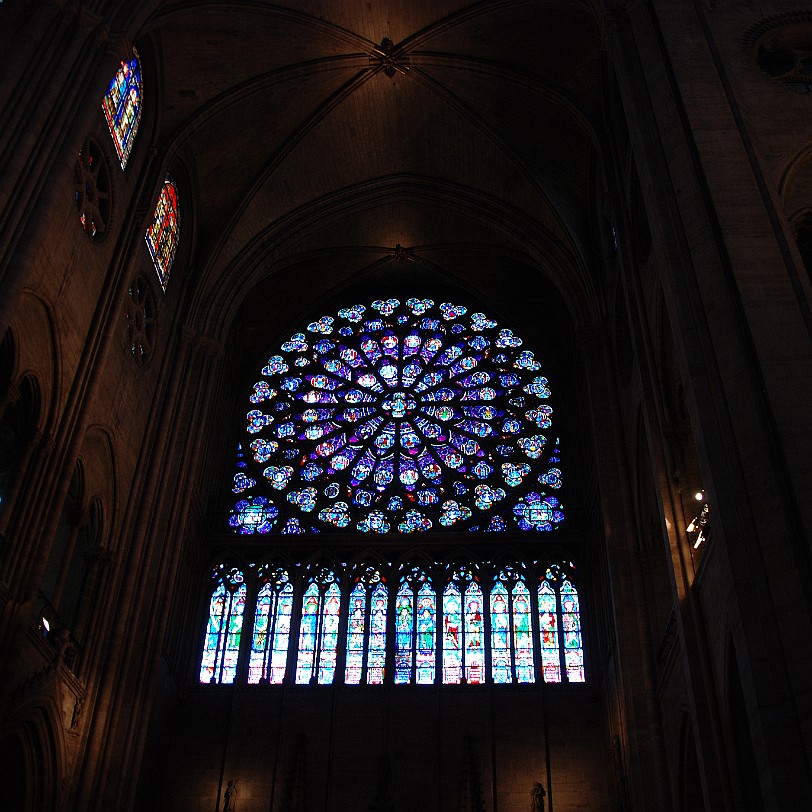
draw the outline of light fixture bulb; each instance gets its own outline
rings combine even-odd
[[[701,491],[697,491],[694,496],[695,500],[698,501],[703,501],[704,499],[704,493]]]

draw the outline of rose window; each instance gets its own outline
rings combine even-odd
[[[246,436],[240,446],[233,491],[238,495],[228,522],[237,533],[300,533],[338,530],[374,533],[406,533],[440,529],[496,531],[551,531],[564,520],[559,497],[562,482],[558,443],[552,430],[551,392],[540,363],[517,335],[478,312],[469,314],[466,307],[411,298],[402,304],[396,299],[374,301],[370,307],[356,305],[312,323],[285,342],[262,369],[262,378],[254,384],[246,417]]]

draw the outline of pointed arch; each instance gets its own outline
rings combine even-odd
[[[140,60],[137,51],[133,50],[132,58],[123,62],[111,81],[102,103],[102,108],[122,170],[126,168],[140,121],[142,109],[143,90]]]
[[[213,572],[214,586],[211,594],[208,623],[205,637],[199,678],[201,682],[218,683],[233,683],[235,678],[241,638],[246,598],[246,587],[243,572],[236,567],[227,568],[221,565]]]
[[[294,594],[288,571],[282,567],[273,567],[264,565],[259,568],[258,575],[260,583],[255,607],[252,640],[249,662],[248,680],[249,684],[264,682],[279,684],[283,682],[286,672]]]
[[[170,274],[177,250],[179,236],[180,216],[177,185],[170,175],[166,174],[153,215],[153,220],[145,236],[145,240],[163,291],[165,292],[168,284]]]
[[[311,565],[307,580],[307,586],[302,597],[302,606],[296,674],[296,684],[307,684],[315,681],[319,684],[332,684],[336,668],[341,595],[335,572],[330,569]]]

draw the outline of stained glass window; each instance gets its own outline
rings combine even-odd
[[[232,683],[235,677],[240,644],[246,596],[246,588],[242,572],[236,568],[227,569],[220,567],[214,571],[215,586],[211,596],[209,616],[200,671],[200,682]]]
[[[480,683],[484,681],[485,667],[483,614],[482,609],[483,601],[481,588],[476,581],[476,577],[471,570],[461,567],[454,573],[443,594],[443,683],[458,683],[464,680],[469,683]]]
[[[260,568],[260,577],[264,582],[259,589],[254,620],[252,645],[249,666],[248,683],[257,683],[264,680],[272,684],[281,684],[285,676],[293,601],[293,588],[286,571],[281,568],[272,569]]]
[[[347,634],[347,648],[345,682],[349,684],[359,684],[364,678],[368,684],[383,684],[386,650],[387,589],[379,571],[369,567],[356,577],[355,584],[349,599]]]
[[[145,236],[146,243],[162,287],[166,291],[172,265],[177,249],[179,230],[179,213],[177,188],[171,177],[166,175],[154,213],[152,223]]]
[[[112,79],[107,92],[104,97],[102,107],[122,169],[124,169],[130,154],[141,116],[143,92],[140,61],[136,51],[130,61],[122,62],[120,68]]]
[[[296,676],[296,684],[308,684],[315,678],[318,684],[332,684],[335,673],[337,654],[338,634],[341,592],[336,580],[335,572],[322,568],[310,578],[303,597]]]
[[[548,567],[518,563],[495,570],[485,561],[474,565],[436,564],[429,571],[416,564],[357,565],[349,571],[345,607],[337,569],[312,564],[289,566],[251,564],[244,570],[222,565],[216,567],[200,673],[201,682],[229,683],[246,678],[237,668],[247,668],[248,684],[330,684],[336,680],[349,684],[434,685],[440,667],[442,684],[531,684],[541,672],[546,683],[585,682],[579,594],[573,579],[575,566],[565,561]],[[242,635],[246,595],[256,595],[255,609],[246,615],[247,631]],[[342,667],[337,673],[339,630],[342,643]],[[442,578],[445,586],[439,595],[431,578]],[[296,655],[295,673],[287,673],[288,659]],[[395,666],[390,677],[385,668],[390,655]],[[398,584],[390,605],[389,582]],[[289,652],[291,642],[299,641],[295,653]],[[527,584],[538,584],[535,595]],[[391,621],[394,634],[387,633]]]
[[[521,572],[513,567],[506,567],[496,576],[490,597],[492,676],[494,683],[531,683],[535,681],[533,649],[531,596]]]
[[[539,586],[539,617],[542,664],[545,682],[562,682],[562,673],[567,682],[585,682],[583,648],[581,635],[580,612],[578,594],[568,572],[575,568],[570,563],[569,567],[556,565],[549,567]]]
[[[228,523],[237,533],[288,533],[341,530],[371,534],[410,533],[444,529],[495,532],[513,530],[549,532],[562,523],[560,449],[553,434],[549,384],[532,350],[522,349],[522,339],[480,312],[469,313],[465,306],[414,298],[377,300],[369,306],[355,305],[313,322],[282,344],[262,369],[262,378],[254,384],[246,417],[244,489],[235,503]]]

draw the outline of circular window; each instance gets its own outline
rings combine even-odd
[[[533,352],[522,348],[523,340],[481,313],[468,314],[465,307],[423,299],[388,299],[340,310],[336,318],[325,316],[291,337],[267,363],[250,396],[245,444],[241,450],[233,490],[239,495],[229,522],[240,533],[294,533],[346,528],[374,533],[408,533],[436,529],[504,531],[509,527],[535,531],[553,530],[564,518],[556,493],[561,485],[558,442],[546,432],[551,426],[550,390]]]
[[[154,345],[155,315],[154,301],[147,282],[143,277],[139,276],[131,284],[128,291],[126,315],[126,344],[134,359],[142,366],[149,362]]]
[[[96,240],[105,234],[110,221],[111,203],[111,189],[110,176],[104,155],[98,144],[88,137],[79,153],[76,164],[74,178],[74,199],[83,229],[90,238]]]

